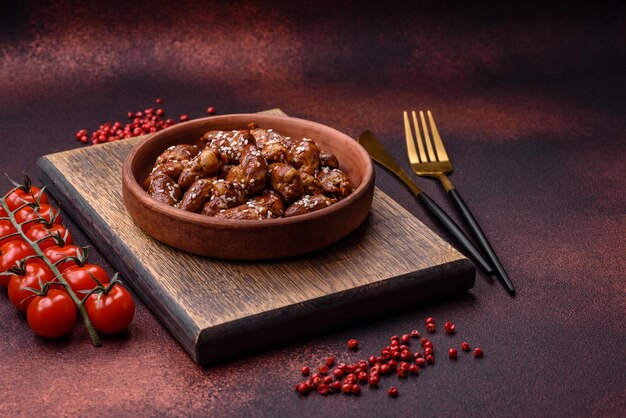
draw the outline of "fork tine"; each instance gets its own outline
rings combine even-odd
[[[416,134],[417,143],[421,162],[428,162],[428,159],[425,152],[420,132],[419,125],[418,125],[415,111],[412,111],[412,117]]]
[[[420,162],[415,148],[415,145],[411,130],[408,114],[405,110],[404,113],[404,117],[405,133],[407,152],[409,159],[410,164],[417,164]]]
[[[432,147],[430,138],[423,111],[420,111],[420,117],[422,124],[424,136],[424,138],[430,161],[432,162],[436,162],[437,160]]]
[[[443,143],[439,134],[433,117],[429,109],[427,112],[430,124],[430,127],[432,132],[433,140],[435,147],[438,159],[442,162],[450,160],[447,154]]]

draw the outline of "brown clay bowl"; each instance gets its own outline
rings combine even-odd
[[[189,252],[210,257],[235,260],[262,260],[300,255],[332,244],[350,233],[366,219],[371,206],[374,188],[374,172],[369,154],[356,141],[341,132],[319,123],[288,117],[251,114],[238,114],[204,118],[182,123],[158,132],[135,148],[125,160],[122,173],[123,198],[126,208],[136,224],[147,234],[168,245]],[[218,219],[177,209],[153,199],[139,186],[148,175],[156,158],[169,146],[184,143],[198,144],[202,134],[208,130],[223,130],[244,129],[251,121],[263,128],[271,128],[293,138],[307,137],[315,140],[323,150],[329,151],[336,155],[340,163],[340,168],[350,177],[356,188],[351,195],[337,203],[315,212],[293,217],[258,221]]]

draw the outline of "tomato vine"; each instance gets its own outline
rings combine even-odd
[[[0,217],[0,221],[10,221],[16,232],[1,238],[4,240],[10,237],[14,237],[22,240],[30,246],[36,254],[30,258],[38,258],[52,271],[55,277],[55,284],[61,285],[65,290],[75,305],[82,319],[94,346],[101,346],[102,343],[98,334],[91,321],[84,304],[88,297],[81,299],[72,289],[60,271],[58,266],[64,261],[77,261],[77,257],[71,256],[66,257],[54,263],[47,257],[36,241],[32,241],[26,233],[24,227],[31,224],[42,223],[50,223],[50,219],[40,215],[37,210],[40,206],[45,186],[40,190],[37,199],[33,201],[22,198],[22,204],[15,208],[11,209],[6,199],[19,191],[23,192],[26,186],[30,191],[30,180],[26,177],[25,186],[18,184],[11,180],[11,182],[16,186],[0,198],[1,215],[7,215]],[[30,217],[22,222],[17,221],[15,214],[26,208],[30,208],[35,215]],[[1,272],[2,275],[9,275],[14,274],[9,272]]]

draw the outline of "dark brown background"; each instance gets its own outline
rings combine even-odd
[[[361,2],[209,3],[182,2],[108,3],[92,10],[77,2],[1,4],[0,14],[0,168],[12,176],[33,172],[37,156],[79,146],[73,137],[76,130],[123,118],[126,112],[149,106],[160,95],[171,113],[202,117],[210,104],[222,114],[280,107],[289,114],[322,122],[356,137],[366,127],[377,133],[403,163],[402,109],[431,108],[457,171],[452,177],[494,244],[518,288],[518,297],[510,299],[499,284],[479,274],[475,288],[465,296],[368,320],[207,369],[198,368],[140,302],[134,324],[127,336],[105,339],[106,347],[94,349],[80,326],[68,340],[53,342],[36,339],[0,291],[0,415],[64,414],[215,415],[418,415],[617,416],[626,413],[624,366],[626,155],[626,12],[618,3],[592,2],[587,7],[529,2],[456,6],[447,2],[383,2],[384,7]],[[299,397],[292,391],[302,364],[314,365],[329,353],[342,353],[347,338],[360,338],[365,356],[381,346],[390,335],[422,327],[426,315],[457,322],[458,335],[448,339],[438,331],[439,362],[416,379],[399,382],[400,398],[389,399],[382,388],[356,397]],[[376,184],[432,227],[409,193],[379,169]],[[486,358],[448,361],[442,349],[463,339],[483,345]],[[433,182],[418,182],[451,211],[451,206]],[[90,244],[83,234],[74,229],[77,242]],[[105,264],[105,252],[95,252],[94,259]]]

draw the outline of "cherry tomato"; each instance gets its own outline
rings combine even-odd
[[[17,232],[11,221],[5,220],[0,220],[0,245],[12,240],[21,239],[17,236],[7,238],[3,238],[6,237],[6,236]]]
[[[76,321],[77,315],[77,310],[75,305],[71,298],[64,290],[54,289],[50,289],[46,296],[36,296],[31,302],[27,310],[27,321],[31,329],[39,336],[50,338],[57,338],[67,334],[71,331]]]
[[[41,192],[40,188],[34,186],[30,186],[30,190],[17,189],[6,197],[6,203],[10,210],[14,210],[26,203],[35,203],[41,194],[39,202],[43,204],[48,204],[48,199],[45,193]]]
[[[38,223],[31,226],[26,233],[26,235],[31,241],[35,242],[44,239],[38,243],[39,247],[42,251],[49,247],[57,245],[56,241],[52,236],[58,233],[64,240],[66,244],[72,244],[73,242],[71,234],[65,226],[60,224],[55,224],[48,226],[42,223]],[[2,231],[0,223],[0,232]],[[43,238],[50,237],[47,239]]]
[[[18,223],[22,223],[30,220],[37,219],[40,217],[44,218],[46,221],[51,222],[54,215],[58,214],[58,211],[51,206],[47,204],[42,204],[36,209],[29,206],[22,209],[15,213],[15,218]],[[26,232],[35,225],[35,222],[31,222],[27,224],[22,226],[23,231]],[[61,217],[57,216],[54,222],[56,224],[61,224]]]
[[[91,274],[104,286],[108,285],[109,281],[108,273],[98,265],[92,264],[86,264],[82,266],[75,265],[65,269],[62,274],[72,290],[75,292],[78,297],[82,299],[86,295],[78,292],[82,290],[91,290],[97,286],[97,284],[90,275]]]
[[[0,272],[5,272],[12,267],[16,265],[17,261],[21,260],[26,257],[36,254],[32,247],[23,240],[13,240],[0,245]],[[7,287],[11,276],[4,275],[0,275],[0,286]]]
[[[25,288],[31,288],[41,290],[39,282],[44,283],[53,281],[55,277],[52,271],[45,265],[37,263],[27,263],[23,275],[16,275],[11,277],[8,288],[8,295],[9,299],[18,310],[25,312],[36,295],[31,291]]]
[[[85,303],[85,307],[95,329],[99,332],[109,334],[116,333],[127,329],[133,319],[135,311],[135,304],[130,294],[125,288],[118,284],[114,284],[108,294],[92,294]]]
[[[62,247],[55,245],[49,247],[43,250],[44,255],[54,264],[58,261],[64,258],[69,257],[80,257],[82,254],[82,249],[75,245],[68,244]],[[76,266],[75,262],[70,260],[65,262],[60,263],[57,267],[62,274],[64,270],[71,266]]]

